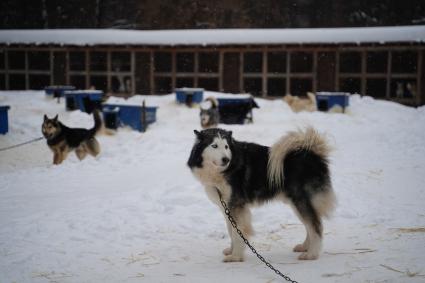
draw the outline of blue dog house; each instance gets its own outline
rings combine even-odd
[[[87,113],[91,113],[95,109],[100,109],[102,100],[104,95],[103,91],[99,90],[73,90],[69,91],[65,91],[64,94],[66,98],[66,110],[73,110],[78,109],[83,112]]]
[[[8,111],[10,108],[10,106],[0,106],[0,134],[6,134],[8,131]]]
[[[176,96],[176,100],[178,103],[185,104],[190,107],[193,103],[197,103],[198,104],[202,102],[204,89],[202,88],[178,88],[176,89],[175,90]]]
[[[317,109],[320,111],[328,111],[334,107],[341,107],[343,111],[344,112],[345,112],[345,108],[349,106],[349,93],[341,92],[318,92],[316,93],[316,97]]]
[[[111,104],[103,104],[103,116],[105,123],[105,128],[115,129],[119,126],[129,126],[134,129],[142,132],[146,131],[148,125],[156,121],[156,111],[158,107],[147,107],[135,105]]]
[[[219,104],[218,108],[220,116],[220,123],[229,124],[238,124],[253,123],[253,117],[252,108],[260,108],[252,97],[243,96],[239,98],[238,97],[226,98],[217,98]]]

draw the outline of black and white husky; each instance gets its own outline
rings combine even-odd
[[[220,116],[218,108],[218,102],[216,98],[212,97],[208,97],[201,105],[200,113],[200,117],[201,127],[204,129],[215,127],[217,127],[217,126],[220,121]],[[207,106],[206,108],[205,104],[209,104],[208,108]]]
[[[335,196],[332,188],[328,162],[329,147],[325,139],[312,128],[308,128],[304,131],[291,132],[282,138],[271,147],[250,143],[237,141],[232,138],[232,132],[219,129],[207,129],[200,132],[195,130],[196,140],[187,163],[194,175],[204,186],[209,199],[223,210],[217,190],[219,190],[239,228],[247,238],[252,232],[250,206],[256,204],[260,204],[273,199],[280,200],[290,205],[306,228],[307,235],[304,242],[294,247],[293,252],[302,252],[298,259],[307,260],[317,259],[321,249],[323,233],[322,222],[322,217],[329,215],[335,204]],[[223,250],[224,262],[243,261],[245,245],[228,220],[225,215],[229,235],[231,239],[231,246]]]

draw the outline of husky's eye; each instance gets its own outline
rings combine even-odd
[[[225,147],[225,149],[228,149],[229,148],[227,144]]]
[[[217,144],[213,144],[211,145],[213,148],[217,148],[218,147]]]

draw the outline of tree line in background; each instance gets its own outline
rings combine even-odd
[[[410,0],[406,1],[396,0],[375,1],[363,0],[352,1],[330,0],[315,1],[311,0],[262,0],[228,0],[224,1],[212,0],[158,0],[154,1],[140,0],[2,0],[0,4],[0,28],[4,29],[59,28],[116,28],[139,29],[174,29],[219,28],[291,28],[371,26],[416,25],[425,24],[425,0]]]

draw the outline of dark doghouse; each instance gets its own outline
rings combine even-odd
[[[5,134],[7,133],[9,128],[8,125],[8,111],[10,108],[10,106],[4,105],[2,106],[0,106],[0,134]]]
[[[316,93],[316,97],[317,109],[320,111],[328,111],[334,107],[339,107],[341,108],[343,113],[345,112],[346,107],[350,106],[349,105],[349,93],[339,92],[318,92]]]
[[[255,101],[252,97],[244,97],[238,98],[218,98],[220,119],[220,123],[227,124],[238,124],[253,123],[253,117],[252,108],[259,108],[258,104]]]
[[[112,129],[116,129],[120,126],[129,126],[134,129],[142,132],[146,131],[148,125],[156,121],[156,113],[157,107],[150,107],[135,105],[111,104],[103,104],[103,116],[106,128]]]
[[[202,102],[204,89],[200,88],[178,88],[174,90],[176,94],[176,99],[178,103],[185,104],[190,107],[195,103],[198,104]]]

